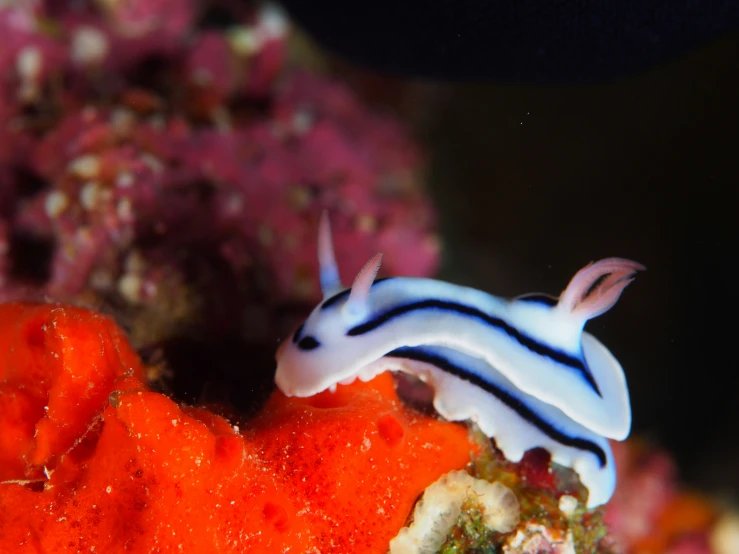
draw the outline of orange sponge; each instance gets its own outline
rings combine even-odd
[[[118,326],[110,318],[84,309],[43,304],[12,303],[0,306],[0,479],[43,477],[43,469],[52,470],[59,456],[68,450],[84,435],[94,418],[106,403],[116,377],[127,374],[143,382],[143,367]]]
[[[145,387],[142,367],[114,324],[107,318],[77,308],[27,305],[0,306],[0,359],[7,360],[0,370],[0,461],[6,483],[0,484],[0,552],[214,552],[381,553],[404,524],[419,493],[446,472],[466,466],[475,447],[464,426],[443,422],[407,409],[397,398],[391,376],[385,373],[369,383],[356,383],[306,399],[287,398],[276,391],[256,418],[238,427],[204,409],[185,407]],[[40,479],[29,483],[9,482],[31,477]],[[44,464],[48,477],[37,471]]]

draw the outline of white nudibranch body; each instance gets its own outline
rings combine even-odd
[[[583,330],[586,321],[610,309],[638,270],[644,269],[639,263],[613,257],[591,264],[578,271],[558,299],[536,293],[508,300],[473,289],[431,279],[393,278],[375,280],[381,258],[377,254],[359,273],[350,289],[342,286],[334,257],[328,220],[324,213],[319,232],[319,258],[324,298],[300,327],[277,351],[276,385],[288,396],[308,396],[358,379],[367,380],[388,369],[411,373],[434,387],[434,407],[449,421],[473,420],[496,444],[510,461],[518,461],[530,448],[543,447],[551,453],[553,462],[573,468],[589,491],[588,506],[595,506],[607,502],[615,488],[615,469],[607,438],[623,440],[631,429],[631,412],[626,381],[620,364],[598,340]]]

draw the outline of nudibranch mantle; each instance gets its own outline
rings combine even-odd
[[[324,299],[295,333],[278,348],[275,381],[279,389],[288,396],[309,396],[359,378],[367,381],[382,371],[395,370],[412,373],[433,386],[435,393],[434,406],[443,417],[453,421],[473,419],[496,443],[507,458],[517,462],[529,448],[545,447],[555,462],[575,469],[589,490],[589,506],[605,503],[615,487],[615,470],[606,437],[621,440],[628,435],[632,421],[627,384],[620,364],[598,340],[582,330],[587,320],[610,310],[641,264],[613,257],[581,268],[558,299],[538,294],[508,300],[466,287],[435,280],[399,277],[375,280],[381,258],[378,254],[360,271],[351,288],[342,287],[333,253],[328,220],[324,213],[319,230],[319,258]]]

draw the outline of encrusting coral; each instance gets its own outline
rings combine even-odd
[[[447,474],[426,489],[422,498],[416,505],[411,525],[402,529],[397,536],[390,541],[390,554],[435,554],[444,544],[450,531],[463,511],[470,512],[474,509],[479,512],[484,531],[476,534],[484,534],[496,532],[509,532],[516,528],[519,521],[519,510],[518,501],[512,491],[503,485],[475,478],[463,471],[454,471]]]

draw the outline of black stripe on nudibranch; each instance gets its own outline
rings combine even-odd
[[[501,388],[487,381],[482,377],[472,371],[451,362],[443,356],[428,352],[421,348],[403,347],[390,352],[385,356],[407,359],[430,364],[448,373],[471,383],[489,393],[515,412],[527,422],[536,428],[548,437],[562,445],[575,448],[593,453],[597,458],[602,469],[607,463],[607,456],[603,449],[595,443],[586,439],[570,436],[562,432],[540,416],[520,399]]]
[[[302,323],[297,329],[293,335],[292,340],[292,342],[296,344],[300,340],[305,324],[306,323]]]
[[[321,305],[321,310],[327,309],[344,299],[348,297],[350,293],[350,289],[347,289],[338,293],[324,301]],[[382,282],[392,279],[391,277],[384,277],[380,278],[374,280],[372,287]]]
[[[550,359],[557,363],[577,370],[596,393],[603,397],[592,375],[581,359],[541,343],[520,331],[502,319],[485,313],[476,308],[455,302],[435,299],[427,299],[395,307],[371,319],[348,330],[346,334],[350,336],[357,336],[365,334],[399,317],[416,311],[427,310],[434,310],[452,312],[464,316],[473,318],[502,331],[523,346],[534,353]]]
[[[321,343],[314,337],[309,335],[300,339],[297,343],[298,348],[302,350],[312,350],[319,347]]]
[[[514,301],[520,301],[536,303],[551,307],[553,307],[557,305],[559,299],[555,297],[549,295],[537,293],[533,293],[520,296],[515,298]]]

